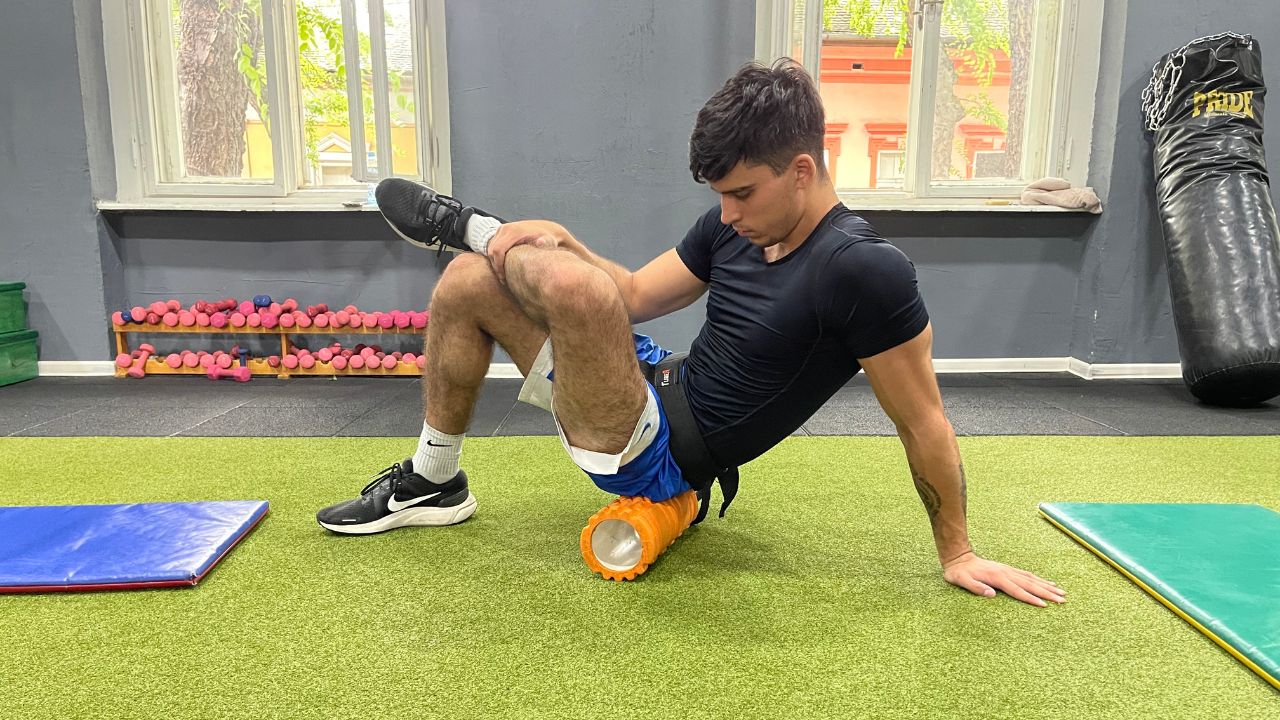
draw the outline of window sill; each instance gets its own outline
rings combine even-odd
[[[95,204],[98,210],[104,212],[165,211],[230,212],[347,212],[378,211],[376,205],[365,205],[362,200],[350,205],[337,200],[291,202],[241,198],[233,199],[193,198],[152,198],[150,199],[125,201],[97,200]]]
[[[296,202],[288,202],[253,199],[172,198],[153,198],[151,199],[126,201],[98,200],[95,207],[102,212],[174,211],[217,212],[377,212],[377,205],[347,205],[335,200]],[[866,201],[859,198],[841,197],[842,201],[854,211],[893,212],[979,212],[1002,213],[1066,213],[1089,214],[1087,210],[1038,205],[1021,205],[1011,201],[944,199],[877,201]]]
[[[982,212],[1005,213],[1063,213],[1090,214],[1088,210],[1044,205],[1022,205],[1013,200],[993,200],[946,198],[934,198],[914,200],[901,199],[891,201],[873,200],[857,197],[841,196],[841,200],[851,209],[858,211],[893,212]]]

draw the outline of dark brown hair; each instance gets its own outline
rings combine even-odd
[[[690,169],[696,182],[715,182],[726,176],[740,161],[756,164],[768,164],[776,175],[781,173],[796,155],[806,153],[812,156],[822,176],[827,176],[823,158],[824,112],[817,88],[803,67],[790,58],[782,58],[769,67],[754,62],[743,66],[699,111],[690,142]]]

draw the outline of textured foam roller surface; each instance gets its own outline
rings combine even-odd
[[[266,501],[210,501],[198,502],[98,505],[0,507],[0,593],[124,589],[194,585],[262,519],[269,509]]]
[[[1280,514],[1259,505],[1190,504],[1041,503],[1041,515],[1130,578],[1273,685],[1280,689],[1280,553]]]

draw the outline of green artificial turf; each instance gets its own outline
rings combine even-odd
[[[315,509],[357,493],[372,472],[412,452],[412,439],[0,439],[0,499],[7,505],[266,499],[272,512],[198,587],[192,589],[0,596],[0,716],[18,718],[88,717],[487,718],[572,717],[622,718],[943,717],[1079,718],[1280,716],[1280,694],[1170,611],[1037,515],[1038,501],[1259,503],[1280,510],[1280,441],[1275,438],[1170,438],[993,437],[960,439],[968,477],[971,533],[979,552],[1057,581],[1069,591],[1069,603],[1041,610],[1001,597],[985,600],[944,584],[899,443],[894,438],[793,438],[743,469],[742,491],[727,517],[691,529],[637,582],[615,585],[589,573],[579,555],[578,534],[587,518],[610,499],[568,463],[556,438],[469,439],[463,459],[480,505],[475,517],[458,527],[402,530],[371,537],[335,537],[314,524]]]

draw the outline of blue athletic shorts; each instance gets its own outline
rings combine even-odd
[[[647,388],[657,401],[660,426],[659,431],[645,450],[620,468],[616,475],[603,475],[587,472],[597,486],[608,492],[624,496],[644,496],[655,502],[661,502],[691,489],[671,454],[669,446],[670,435],[668,422],[660,400],[652,384],[647,384]],[[656,345],[648,336],[634,333],[637,358],[644,363],[656,364],[672,353]]]

